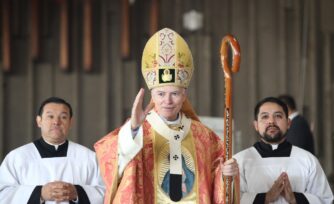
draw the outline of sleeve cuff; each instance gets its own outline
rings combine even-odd
[[[296,200],[297,203],[309,204],[309,203],[307,199],[303,193],[294,192],[294,193]]]
[[[40,185],[38,186],[36,186],[32,192],[30,197],[27,203],[28,204],[44,203],[44,199],[43,201],[41,197],[41,192],[42,186]]]
[[[90,204],[90,202],[88,196],[82,186],[78,185],[75,185],[75,187],[77,191],[77,199],[76,203],[75,201],[72,201],[72,203],[89,204]]]
[[[255,198],[253,202],[253,204],[264,204],[265,202],[266,193],[258,193]]]
[[[132,134],[130,119],[121,129],[119,133],[119,152],[123,157],[128,159],[130,160],[139,152],[143,145],[143,131],[141,125],[135,136],[134,138]]]
[[[133,136],[134,134],[132,129],[131,128],[131,124],[130,120],[124,124],[120,131],[118,135],[118,178],[122,177],[123,172],[127,165],[137,154],[142,148],[143,146],[143,129],[141,125],[140,128],[139,128],[134,138]]]

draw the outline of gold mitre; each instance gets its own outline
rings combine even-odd
[[[168,28],[164,28],[156,33],[150,38],[146,44],[143,52],[142,61],[142,67],[141,67],[143,76],[149,89],[161,86],[172,85],[181,87],[186,88],[188,87],[191,79],[194,67],[193,66],[193,60],[192,55],[188,46],[184,39],[180,35],[174,31]]]

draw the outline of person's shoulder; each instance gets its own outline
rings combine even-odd
[[[245,149],[240,151],[234,155],[233,154],[233,158],[237,158],[235,159],[241,158],[245,158],[249,157],[253,154],[257,152],[255,151],[256,149],[252,146],[250,147],[249,147]]]
[[[293,145],[292,148],[291,154],[290,157],[294,157],[304,159],[311,160],[313,161],[318,160],[313,154],[308,151],[297,146]]]
[[[307,155],[305,156],[311,155],[313,156],[310,152],[306,150],[295,145],[292,145],[292,151],[293,155]]]
[[[211,129],[201,122],[200,121],[192,120],[191,129],[193,137],[200,140],[204,143],[206,142],[215,143],[222,143],[222,141],[218,135]]]
[[[34,146],[35,145],[31,142],[26,144],[25,144],[14,149],[9,152],[12,153],[19,153],[26,152],[28,150],[30,151]]]
[[[192,129],[193,133],[201,135],[206,135],[212,139],[216,140],[220,140],[220,138],[213,130],[208,127],[203,123],[199,121],[193,120],[192,119],[191,131]]]
[[[90,169],[91,167],[93,168],[97,166],[96,155],[96,153],[87,147],[85,146],[72,141],[69,141],[68,152],[67,157],[71,160],[69,161],[74,162],[79,166],[88,166]]]
[[[89,151],[87,152],[91,151],[93,150],[91,150],[87,147],[83,145],[73,141],[69,140],[69,148],[71,145],[73,149],[74,146],[77,150],[78,148],[78,151]]]
[[[78,143],[71,141],[69,141],[69,149],[72,151],[74,151],[81,154],[90,154],[94,155],[96,153],[87,147]]]
[[[205,130],[209,132],[214,132],[212,130],[203,123],[199,121],[195,120],[192,120],[192,126],[198,128]]]
[[[29,157],[33,152],[34,151],[32,151],[35,146],[34,145],[31,141],[30,143],[26,144],[25,144],[14,149],[9,152],[6,156],[6,158],[17,158],[25,160],[25,158]]]
[[[111,141],[117,140],[116,139],[118,134],[121,128],[122,127],[119,127],[114,130],[110,132],[106,135],[101,138],[94,144],[94,148],[105,144]]]
[[[297,115],[292,121],[293,123],[298,124],[304,124],[302,125],[307,124],[308,126],[308,122],[306,118],[302,115]]]
[[[290,157],[295,160],[301,162],[304,166],[305,164],[305,169],[307,166],[307,168],[315,170],[319,169],[319,167],[322,168],[322,166],[318,158],[308,151],[293,145],[292,150]]]

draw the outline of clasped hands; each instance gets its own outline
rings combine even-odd
[[[75,186],[72,184],[60,181],[56,181],[45,184],[42,188],[41,193],[41,199],[45,201],[49,200],[50,201],[54,201],[59,202],[63,201],[76,200],[77,198],[77,192]]]
[[[286,201],[291,204],[295,204],[296,202],[295,196],[292,190],[288,175],[287,174],[286,172],[283,172],[277,179],[274,183],[270,190],[266,193],[265,203],[267,204],[268,203],[273,202],[278,199],[279,196],[283,196]]]

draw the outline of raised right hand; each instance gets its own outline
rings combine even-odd
[[[131,128],[134,129],[138,128],[144,121],[148,112],[154,107],[154,105],[153,103],[149,103],[146,107],[144,111],[143,106],[144,94],[145,90],[142,88],[141,88],[138,93],[133,104],[131,115]]]

